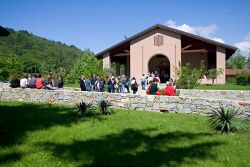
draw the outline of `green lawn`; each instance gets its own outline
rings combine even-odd
[[[237,85],[233,83],[228,83],[224,85],[200,85],[196,87],[195,88],[195,89],[206,90],[250,90],[250,85],[245,86]]]
[[[106,116],[98,116],[90,118],[76,118],[73,112],[75,108],[68,106],[62,106],[42,104],[35,104],[12,102],[0,102],[0,166],[30,166],[34,167],[39,166],[63,167],[68,166],[120,166],[151,166],[155,167],[162,166],[206,166],[211,167],[232,166],[243,167],[250,166],[250,161],[249,157],[250,153],[250,132],[241,132],[225,134],[221,134],[211,129],[208,123],[207,117],[194,115],[145,112],[121,110],[117,110],[114,114]]]

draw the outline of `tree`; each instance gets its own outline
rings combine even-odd
[[[218,76],[222,74],[223,74],[223,69],[219,68],[221,69],[216,70],[218,69],[209,69],[207,75],[206,76],[207,78],[212,80],[212,85],[214,85],[214,80],[217,79]]]
[[[243,56],[240,52],[240,50],[237,50],[233,56],[229,59],[227,60],[226,64],[227,68],[235,68],[240,69],[245,68],[245,56]]]
[[[23,75],[22,68],[20,61],[20,58],[19,60],[18,56],[6,54],[0,53],[0,80],[6,80],[10,79],[10,77],[14,75],[21,76]]]
[[[89,50],[84,50],[86,51],[83,51],[82,57],[79,58],[77,62],[72,69],[66,79],[68,83],[78,83],[82,75],[87,76],[85,77],[90,77],[94,75],[106,77],[108,75],[106,71],[103,70],[102,62],[97,59],[94,54],[94,53]]]
[[[181,67],[177,72],[178,79],[177,82],[177,86],[184,89],[192,89],[198,85],[200,84],[200,79],[202,79],[205,73],[205,70],[204,61],[201,61],[200,66],[199,68],[192,68],[190,65],[190,63],[184,64],[186,65],[181,65]]]
[[[248,68],[250,68],[250,51],[247,59],[246,66]]]

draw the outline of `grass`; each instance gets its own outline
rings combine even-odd
[[[219,166],[249,166],[250,142],[250,133],[246,132],[241,132],[225,134],[212,130],[208,124],[208,118],[203,116],[183,114],[159,113],[122,110],[118,110],[112,115],[89,118],[77,118],[72,112],[76,109],[71,106],[62,106],[42,104],[36,104],[13,102],[0,102],[0,166],[104,166],[175,166],[211,166],[215,167]]]
[[[237,85],[233,83],[228,83],[224,85],[200,85],[194,88],[194,89],[205,90],[250,90],[250,85],[245,86]]]
[[[69,87],[76,88],[80,88],[80,84],[65,84],[64,87]]]

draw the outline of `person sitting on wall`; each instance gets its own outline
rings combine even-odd
[[[27,77],[23,77],[20,81],[20,87],[23,88],[28,88],[28,82]]]
[[[41,75],[42,74],[39,74],[37,79],[36,80],[36,88],[40,89],[43,88],[44,88],[45,84],[44,80]]]
[[[16,75],[14,75],[11,80],[10,82],[10,86],[11,88],[15,88],[20,87],[20,82],[18,78],[17,79]]]
[[[55,82],[52,76],[52,74],[49,74],[49,76],[46,82],[45,81],[46,85],[45,83],[45,88],[49,89],[50,90],[55,90],[59,88],[57,86],[56,88]]]
[[[156,78],[154,78],[152,82],[153,83],[150,83],[146,92],[146,93],[151,95],[155,95],[157,91],[158,92],[159,91],[158,84],[158,79]]]
[[[59,77],[58,82],[58,88],[63,88],[64,82],[64,81],[63,77]]]
[[[37,75],[35,74],[34,73],[29,81],[29,88],[36,88],[36,83]]]
[[[169,96],[176,96],[176,94],[174,88],[170,82],[168,82],[170,81],[166,82],[166,87],[164,91],[164,95]]]
[[[172,78],[170,78],[169,81],[170,83],[173,87],[176,92],[176,85]]]

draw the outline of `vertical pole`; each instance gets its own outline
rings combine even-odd
[[[141,76],[143,73],[143,63],[144,65],[143,60],[144,53],[143,50],[143,45],[142,47],[142,72]]]
[[[176,43],[175,46],[175,65],[174,69],[175,73],[175,77],[174,77],[176,81],[177,70],[176,72],[177,69],[176,66]],[[170,69],[171,69],[171,68],[170,67]]]

